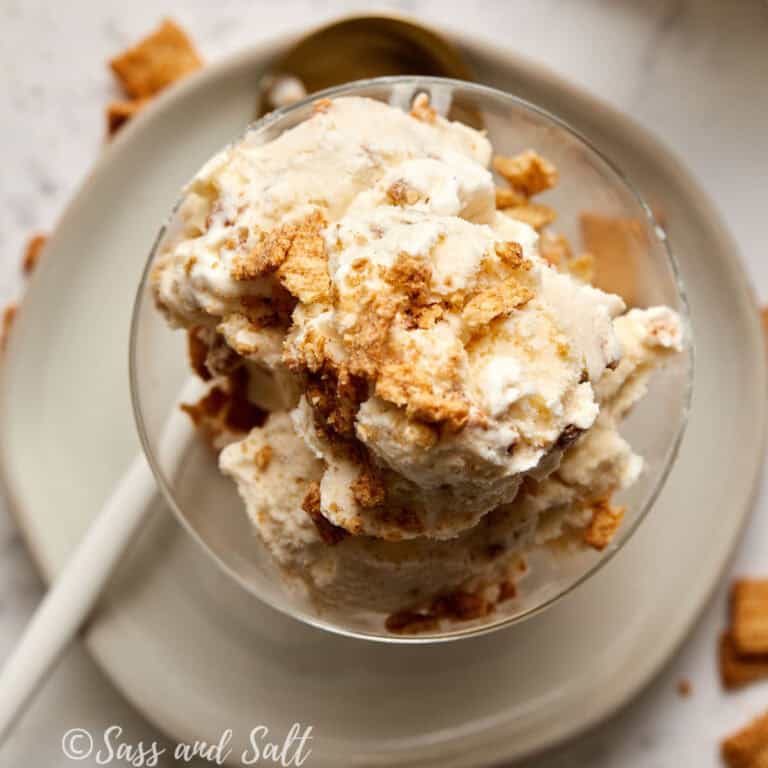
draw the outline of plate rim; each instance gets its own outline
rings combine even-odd
[[[505,69],[515,69],[527,78],[555,89],[566,90],[625,128],[634,143],[657,152],[685,182],[697,209],[709,218],[724,248],[718,249],[730,272],[737,277],[742,299],[755,310],[752,325],[753,341],[762,341],[754,288],[746,272],[739,248],[720,213],[694,176],[672,150],[650,130],[582,86],[571,82],[551,67],[505,49],[499,44],[449,28],[429,25],[452,40],[462,49],[479,52],[484,58],[496,61]],[[719,585],[723,573],[734,558],[737,544],[751,515],[758,489],[766,441],[766,405],[761,399],[756,410],[760,450],[755,452],[750,473],[752,481],[737,505],[741,518],[728,543],[726,555],[696,599],[688,602],[688,611],[660,652],[635,665],[635,671],[606,702],[575,722],[553,727],[553,737],[524,753],[530,757],[575,738],[617,712],[651,683],[683,643]],[[123,145],[129,142],[158,114],[173,109],[188,91],[206,87],[231,70],[252,66],[281,50],[300,34],[293,31],[243,49],[216,61],[160,96],[119,134],[96,160],[64,208],[52,232],[51,239],[55,246],[56,231],[62,222],[76,216],[94,178],[105,172]],[[32,516],[25,510],[11,477],[5,430],[0,430],[0,480],[8,507],[36,567],[48,584],[56,569],[47,559],[27,522]],[[111,671],[112,659],[92,635],[85,634],[85,643],[97,666],[118,692],[164,735],[175,737],[145,706]],[[498,737],[495,751],[488,735],[493,729],[486,729],[466,741],[466,746],[440,762],[445,768],[475,764],[469,754],[484,739],[488,764],[511,758]],[[11,335],[0,374],[0,425],[9,406],[7,389],[8,373],[17,357],[15,335]],[[759,390],[766,390],[768,364],[760,343],[755,345],[755,365],[750,375],[759,379]],[[424,758],[420,753],[411,757],[400,755],[402,765],[419,765]],[[34,296],[37,275],[32,275],[26,294]],[[21,301],[18,322],[24,323],[23,305]],[[44,260],[38,271],[47,268]]]

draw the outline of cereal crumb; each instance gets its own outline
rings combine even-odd
[[[107,134],[108,138],[112,137],[149,102],[148,98],[118,100],[110,102],[106,109],[107,129]]]
[[[13,323],[15,319],[18,307],[16,303],[11,303],[4,308],[0,325],[0,351],[4,351],[7,345]]]
[[[590,546],[599,551],[603,550],[612,540],[622,521],[625,511],[623,507],[611,507],[609,497],[605,497],[592,503],[592,518],[584,532],[584,541]]]
[[[486,327],[490,322],[498,317],[508,315],[515,309],[522,307],[534,297],[532,291],[513,278],[480,292],[467,303],[462,312],[462,320],[471,332]]]
[[[266,470],[271,462],[273,455],[273,449],[269,444],[265,445],[257,451],[254,457],[254,461],[258,469],[262,472]]]
[[[495,190],[495,200],[496,208],[501,210],[517,206],[524,205],[527,203],[527,198],[522,194],[513,189],[497,186]]]
[[[302,509],[310,518],[314,524],[323,542],[331,546],[337,544],[345,538],[349,534],[346,530],[333,524],[322,514],[321,505],[320,487],[318,481],[313,481],[310,485],[305,495],[302,505]]]
[[[731,690],[768,677],[768,654],[749,656],[739,655],[734,645],[731,633],[727,631],[721,634],[719,645],[719,666],[721,681],[724,688]]]
[[[555,211],[550,207],[545,205],[532,203],[528,203],[523,205],[514,206],[504,210],[510,217],[528,224],[538,231],[554,221],[556,217]]]
[[[355,499],[362,508],[370,508],[381,506],[386,501],[386,489],[383,481],[379,473],[372,466],[365,466],[351,486],[351,490]]]
[[[546,231],[541,234],[539,241],[539,251],[542,258],[549,264],[554,267],[558,267],[569,261],[573,256],[571,247],[567,238],[561,234],[557,234]]]
[[[47,240],[47,235],[41,233],[37,233],[30,238],[27,242],[22,262],[22,270],[25,275],[31,274],[37,266],[43,248]]]
[[[558,172],[554,165],[533,150],[529,149],[513,157],[497,155],[493,158],[493,168],[505,179],[512,189],[520,193],[527,198],[531,197],[555,186],[558,180]]]
[[[418,191],[413,187],[409,185],[403,180],[397,180],[386,191],[387,199],[394,205],[400,206],[413,205],[418,201],[420,196]]]
[[[136,99],[151,97],[172,83],[202,66],[202,60],[185,32],[172,20],[166,18],[155,31],[135,45],[109,61],[111,67],[127,94]]]
[[[677,684],[677,691],[680,696],[684,698],[689,697],[692,693],[693,689],[690,680],[684,678],[679,680]]]
[[[312,106],[312,110],[314,114],[326,113],[332,106],[332,101],[327,98],[322,98],[313,102]]]
[[[590,252],[585,252],[563,264],[568,272],[578,280],[584,283],[590,284],[594,281],[595,275],[595,258]]]
[[[431,124],[435,122],[437,118],[437,113],[435,109],[430,106],[430,99],[427,93],[419,93],[413,101],[410,115],[420,121]]]
[[[761,768],[768,764],[768,711],[767,711],[740,730],[727,737],[721,744],[721,754],[728,768]]]
[[[747,655],[758,654],[768,654],[768,580],[742,579],[734,582],[731,597],[732,635],[735,648],[739,654]]]
[[[190,366],[202,381],[208,381],[212,378],[211,374],[206,365],[206,360],[209,353],[209,345],[205,339],[206,329],[200,326],[196,326],[187,330],[187,349]]]

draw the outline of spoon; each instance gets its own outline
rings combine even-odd
[[[351,16],[321,27],[302,38],[278,58],[260,82],[255,117],[259,118],[276,108],[287,106],[309,94],[351,81],[383,76],[420,75],[474,81],[474,76],[456,47],[434,31],[399,16],[378,14]],[[478,115],[459,109],[449,117],[478,127]]]
[[[155,481],[144,456],[138,456],[120,481],[41,603],[18,644],[0,671],[0,745],[4,741],[53,666],[91,614],[116,565],[143,522],[157,492]],[[257,117],[275,108],[275,97],[289,98],[353,80],[369,77],[402,74],[432,75],[467,80],[473,79],[461,56],[452,45],[435,33],[417,24],[397,17],[382,14],[350,17],[323,27],[302,38],[276,61],[270,74],[260,84]],[[464,122],[477,123],[477,115],[462,115]]]

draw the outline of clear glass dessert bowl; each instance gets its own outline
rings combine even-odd
[[[308,624],[349,636],[392,642],[424,643],[468,637],[519,622],[562,598],[595,573],[625,545],[655,502],[673,465],[685,426],[692,389],[692,351],[684,289],[662,227],[629,181],[585,139],[558,118],[508,94],[478,85],[434,78],[396,77],[356,82],[327,91],[270,114],[247,129],[251,147],[270,141],[314,115],[318,99],[354,96],[372,98],[408,111],[417,95],[428,94],[430,105],[441,115],[486,131],[496,154],[511,156],[532,147],[559,171],[559,183],[535,199],[557,212],[556,231],[567,238],[577,254],[590,250],[596,261],[596,286],[622,295],[629,308],[667,306],[679,313],[683,329],[683,347],[652,374],[647,391],[621,423],[620,434],[645,462],[636,482],[615,494],[611,502],[624,508],[624,517],[613,538],[601,549],[575,545],[572,536],[526,547],[523,579],[491,609],[468,619],[424,622],[417,633],[388,630],[384,614],[376,611],[337,609],[331,604],[318,604],[306,591],[288,583],[249,519],[234,481],[220,472],[216,454],[179,406],[197,401],[206,391],[206,385],[190,371],[186,332],[171,329],[155,305],[151,288],[151,269],[164,244],[179,233],[179,205],[159,233],[138,290],[131,331],[130,364],[133,404],[142,446],[164,496],[185,528],[228,574],[263,602]],[[252,394],[260,387],[258,378],[249,383]]]

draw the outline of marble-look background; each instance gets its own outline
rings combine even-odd
[[[684,160],[721,209],[738,242],[759,296],[768,302],[768,261],[765,257],[768,154],[768,6],[758,0],[548,0],[455,2],[451,0],[401,0],[376,6],[395,9],[505,45],[560,72],[631,115],[663,139]],[[264,39],[371,5],[341,0],[130,0],[0,0],[0,303],[15,297],[22,286],[17,263],[28,233],[49,228],[103,146],[103,106],[116,91],[104,61],[151,29],[162,15],[173,15],[187,28],[209,61]],[[688,640],[660,677],[633,704],[590,734],[526,764],[538,768],[616,768],[705,768],[718,765],[717,745],[719,738],[768,706],[768,683],[726,696],[718,686],[715,661],[716,638],[724,621],[726,581]],[[0,766],[65,766],[59,745],[62,733],[75,725],[98,731],[115,722],[123,725],[130,740],[155,738],[151,726],[125,703],[78,645],[70,651],[6,747],[0,750]],[[42,593],[41,585],[6,509],[0,506],[0,660],[9,653]],[[764,482],[752,521],[731,567],[732,574],[768,574],[768,484]],[[683,700],[675,690],[680,678],[691,679],[694,693]]]

